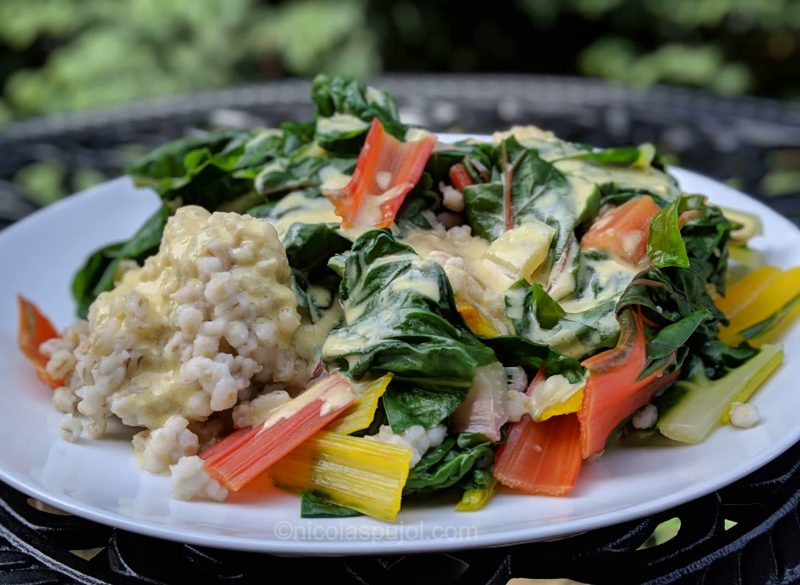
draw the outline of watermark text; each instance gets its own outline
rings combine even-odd
[[[478,527],[474,525],[447,525],[437,524],[427,525],[423,522],[386,524],[362,524],[330,519],[323,520],[293,522],[289,521],[280,521],[275,524],[275,535],[278,540],[309,541],[326,541],[407,542],[425,540],[463,540],[476,539],[479,534]]]

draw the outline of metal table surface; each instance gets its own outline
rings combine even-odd
[[[33,507],[26,496],[0,483],[0,583],[165,583],[221,581],[239,583],[263,581],[266,576],[291,574],[302,582],[324,578],[336,583],[505,583],[512,577],[548,578],[565,577],[589,583],[800,583],[800,447],[799,443],[765,467],[724,489],[660,514],[556,541],[447,554],[305,559],[216,550],[153,539]],[[405,120],[440,131],[485,133],[514,124],[538,124],[568,139],[605,147],[651,141],[675,163],[737,186],[800,224],[800,192],[796,183],[779,183],[775,174],[792,175],[800,166],[800,106],[755,98],[726,99],[686,89],[667,87],[644,89],[616,86],[590,79],[530,76],[383,76],[372,83],[396,94]],[[130,160],[131,144],[152,146],[199,129],[214,126],[241,127],[276,124],[282,120],[309,118],[308,81],[290,80],[133,105],[124,108],[21,122],[0,130],[0,228],[36,209],[13,180],[20,168],[37,161],[54,161],[62,166],[65,185],[76,172],[92,168],[107,177],[117,176]],[[678,535],[660,546],[642,547],[659,523],[677,516],[682,521]]]

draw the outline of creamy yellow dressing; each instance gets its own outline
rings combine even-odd
[[[564,268],[559,271],[555,268],[536,277],[534,277],[534,281],[538,282],[546,287],[548,293],[554,300],[559,301],[574,293],[577,285],[576,275],[573,269],[581,249],[573,235],[564,252],[566,256],[558,260],[557,264],[563,264]]]
[[[401,183],[390,188],[381,193],[376,194],[370,193],[365,193],[361,200],[361,204],[352,220],[352,225],[347,231],[355,237],[373,228],[381,222],[383,217],[382,206],[386,203],[396,198],[405,190],[409,190],[414,186],[409,183]],[[392,181],[390,176],[387,181]]]
[[[462,258],[465,263],[467,272],[480,283],[483,288],[493,290],[501,294],[515,281],[494,263],[486,259],[486,254],[490,245],[485,239],[475,236],[455,236],[451,230],[445,233],[426,230],[412,230],[398,240],[412,247],[419,256],[426,259],[432,258],[436,252],[443,252],[449,256]]]
[[[567,313],[575,313],[587,310],[597,305],[601,302],[609,300],[617,300],[639,271],[640,267],[634,266],[610,254],[608,258],[602,259],[592,259],[584,256],[582,260],[585,266],[589,267],[593,272],[593,278],[580,295],[573,295],[559,302]],[[594,288],[598,289],[596,294]]]
[[[299,354],[311,361],[319,361],[321,349],[330,332],[343,320],[343,312],[340,304],[338,300],[333,302],[328,310],[326,310],[322,318],[313,323],[303,322],[294,334],[292,342]]]
[[[327,307],[331,306],[332,300],[332,292],[321,286],[311,285],[308,287],[307,294],[310,300],[316,307]]]
[[[321,168],[318,174],[321,181],[320,190],[324,193],[326,193],[340,190],[347,186],[353,176],[344,173],[334,166],[329,165]]]
[[[441,293],[438,282],[432,279],[423,273],[420,268],[415,266],[401,275],[390,283],[389,288],[393,290],[407,290],[416,292],[428,298],[435,303],[439,303],[441,299]]]
[[[381,338],[385,332],[389,315],[373,314],[359,321],[359,327],[349,331],[347,336],[337,334],[329,335],[325,340],[322,346],[322,355],[323,359],[333,356],[347,356],[347,360],[357,360],[359,355],[377,339]],[[353,322],[348,320],[348,324]]]
[[[378,258],[368,265],[359,267],[362,272],[373,271],[385,265],[397,262],[410,262],[411,266],[396,276],[380,290],[366,295],[360,287],[367,279],[359,279],[358,283],[349,293],[350,302],[345,303],[344,315],[346,324],[350,325],[358,321],[358,327],[343,335],[335,332],[326,338],[322,347],[322,358],[333,356],[346,356],[351,363],[368,347],[377,340],[385,336],[387,328],[396,324],[396,316],[390,303],[378,310],[365,313],[368,306],[393,297],[393,292],[412,291],[429,299],[436,304],[442,300],[439,280],[430,269],[429,261],[421,258],[413,252],[400,252]]]
[[[355,132],[369,127],[369,123],[364,121],[357,117],[351,114],[337,113],[329,117],[319,117],[316,122],[317,132],[321,134],[337,134],[345,132]]]
[[[198,390],[194,386],[181,384],[178,368],[174,362],[162,360],[154,363],[142,363],[140,367],[149,367],[150,369],[137,373],[127,382],[123,388],[115,393],[112,399],[112,408],[120,412],[123,423],[137,427],[147,421],[148,428],[157,428],[163,425],[173,413],[181,413],[185,411],[185,406]],[[124,413],[129,411],[136,414],[127,417]]]
[[[505,315],[504,291],[518,278],[513,277],[496,263],[487,258],[490,245],[485,239],[470,235],[464,228],[455,228],[448,231],[411,230],[399,240],[412,247],[420,257],[434,261],[442,266],[452,287],[460,312],[462,304],[478,312],[480,323],[485,323],[485,327],[474,328],[465,314],[465,319],[474,332],[487,335],[490,331],[495,335],[508,334],[512,333],[512,327]]]
[[[672,199],[681,194],[678,189],[668,175],[650,166],[633,168],[621,166],[600,165],[587,161],[576,159],[554,160],[553,165],[569,178],[576,178],[576,183],[587,182],[597,185],[615,183],[620,189],[639,190],[650,192],[667,199]],[[589,188],[583,186],[584,190]]]
[[[618,258],[601,255],[583,254],[576,241],[566,244],[562,257],[543,263],[525,279],[543,285],[551,297],[559,303],[566,313],[555,329],[546,331],[534,322],[527,333],[531,338],[545,341],[566,354],[578,357],[593,350],[600,331],[603,337],[615,334],[619,328],[613,309],[601,314],[599,308],[612,306],[642,267],[630,265]],[[614,184],[618,190],[646,191],[669,201],[681,194],[670,176],[651,166],[654,149],[642,147],[640,159],[630,167],[598,164],[587,160],[568,158],[586,151],[534,126],[517,127],[493,135],[493,142],[498,143],[512,136],[522,145],[537,150],[540,157],[549,162],[564,175],[569,184],[571,201],[564,205],[564,196],[555,197],[547,193],[537,199],[537,203],[542,213],[562,225],[575,224],[574,210],[587,210],[603,185]],[[525,290],[508,291],[509,317],[516,320],[523,318]],[[621,243],[624,250],[636,250],[641,244],[641,233],[624,236]],[[514,255],[509,251],[509,259],[522,267],[525,256],[523,250]],[[593,309],[599,310],[586,316]],[[565,236],[560,234],[561,242]]]
[[[291,225],[295,223],[313,224],[318,223],[326,223],[339,224],[341,219],[335,212],[333,204],[325,197],[309,198],[301,191],[293,191],[278,201],[274,208],[274,213],[279,219],[264,218],[277,229],[279,235],[283,237]]]
[[[405,142],[413,142],[429,138],[433,134],[424,128],[410,127],[406,132],[404,139]]]
[[[561,140],[551,132],[532,125],[525,126],[515,126],[505,131],[495,132],[492,136],[493,143],[498,144],[512,136],[523,146],[536,150],[542,159],[547,161],[584,152],[571,144]]]
[[[532,237],[514,238],[512,233],[493,247],[484,239],[460,232],[412,230],[399,239],[425,260],[433,260],[443,265],[457,296],[484,314],[499,333],[510,333],[510,325],[505,316],[504,293],[517,278],[544,279],[549,293],[569,315],[588,310],[605,301],[616,300],[639,269],[613,257],[602,259],[581,258],[592,271],[591,283],[576,295],[574,274],[567,269],[552,283],[548,274],[533,274],[545,259],[540,253],[533,259],[527,249]],[[142,357],[139,368],[120,397],[136,395],[137,409],[149,419],[173,411],[192,395],[193,388],[181,385],[177,372],[179,364],[162,351],[171,332],[167,317],[174,304],[169,295],[179,288],[178,278],[196,272],[197,252],[212,240],[230,246],[224,230],[203,230],[208,214],[188,210],[165,238],[169,259],[162,255],[152,258],[150,272],[133,270],[123,276],[119,286],[110,295],[121,296],[135,290],[145,298],[143,320],[149,324],[148,333],[138,345]],[[495,135],[495,141],[513,133],[522,144],[538,149],[543,159],[549,160],[565,175],[571,187],[569,206],[553,205],[554,214],[562,209],[582,209],[596,193],[597,184],[613,182],[623,188],[647,190],[666,198],[674,197],[676,189],[668,177],[651,167],[638,168],[610,167],[560,158],[581,152],[538,128],[515,128],[507,133]],[[349,305],[345,315],[326,289],[311,287],[309,292],[316,305],[333,305],[318,322],[302,324],[291,340],[301,355],[309,356],[319,352],[342,355],[358,352],[369,341],[381,335],[384,325],[379,314],[363,323],[359,337],[330,337],[330,332],[343,318],[350,324],[362,316],[367,301]],[[300,190],[284,196],[274,207],[279,219],[268,219],[282,236],[293,223],[341,223],[328,198],[308,198]],[[413,290],[436,302],[441,301],[438,283],[427,277],[418,269],[411,269],[389,285],[396,290]],[[575,335],[581,324],[566,319],[562,328],[547,341],[570,355],[580,355],[590,348],[592,339],[582,341]],[[399,185],[379,195],[366,197],[355,224],[373,224],[382,204],[396,196]],[[324,190],[341,190],[352,178],[330,165],[319,171]],[[353,116],[339,114],[317,121],[323,130],[338,131],[366,125]],[[113,317],[110,300],[114,297],[103,295],[95,304],[92,316],[96,326]],[[269,296],[271,283],[244,275],[249,294]],[[613,313],[602,317],[599,326],[611,329],[618,327]],[[412,128],[405,139],[418,141],[429,133]],[[559,398],[576,389],[561,385],[551,392]],[[278,169],[280,162],[267,164],[262,174]],[[379,259],[376,264],[397,261],[396,255]],[[567,248],[573,263],[579,247]],[[467,278],[455,274],[453,266],[460,266]],[[552,227],[541,238],[552,239]],[[265,140],[270,135],[266,132],[253,140]],[[569,223],[569,218],[556,216],[555,220]],[[503,315],[498,314],[497,307],[503,307]],[[390,185],[391,175],[383,178]],[[630,248],[640,244],[631,240]],[[549,384],[555,388],[556,379]]]

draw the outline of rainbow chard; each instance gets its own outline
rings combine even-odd
[[[543,422],[533,422],[528,414],[512,425],[507,442],[500,448],[494,470],[495,476],[500,483],[513,489],[532,494],[558,496],[571,492],[577,480],[582,465],[581,448],[581,428],[574,413],[555,417]]]
[[[59,337],[58,332],[50,321],[39,309],[34,303],[17,294],[19,315],[18,328],[18,347],[23,354],[36,368],[37,376],[50,387],[54,389],[64,385],[64,380],[55,379],[49,375],[46,369],[49,358],[40,351],[41,344],[47,340]]]
[[[278,485],[291,489],[312,491],[334,505],[359,512],[382,520],[393,521],[400,509],[403,490],[408,476],[411,451],[408,447],[381,442],[370,438],[354,437],[326,431],[313,436],[270,468],[269,474]],[[339,508],[334,511],[340,517],[349,511]]]
[[[368,376],[379,377],[388,372],[393,374],[392,384],[382,399],[391,426],[397,433],[417,423],[427,428],[439,424],[457,409],[469,391],[477,368],[496,362],[495,354],[460,324],[449,282],[442,268],[434,262],[421,259],[411,248],[399,243],[387,230],[372,230],[362,235],[353,245],[352,249],[341,257],[343,278],[339,291],[346,323],[329,334],[322,348],[322,356],[330,368],[339,367],[355,380]]]
[[[621,335],[616,347],[597,354],[583,361],[583,365],[588,371],[583,402],[577,418],[580,423],[581,453],[584,458],[602,452],[615,429],[638,409],[650,402],[656,393],[672,384],[677,379],[679,372],[671,367],[675,359],[674,352],[664,356],[653,365],[648,358],[648,348],[645,325],[639,312],[626,311],[621,317]]]
[[[502,427],[508,420],[507,397],[507,381],[505,371],[499,361],[476,369],[472,385],[464,401],[453,416],[452,422],[453,430],[460,432],[480,433],[495,442],[500,440]]]
[[[555,231],[552,252],[553,259],[560,257],[575,226],[597,203],[596,198],[584,201],[576,201],[568,180],[553,164],[541,158],[536,150],[522,145],[512,136],[502,142],[497,150],[490,181],[464,186],[465,208],[468,221],[476,234],[491,241],[498,239],[507,231],[530,222],[543,223],[550,226]]]
[[[533,494],[552,495],[565,495],[573,489],[582,464],[581,447],[581,426],[575,414],[555,416],[545,421],[534,421],[527,412],[521,419],[510,426],[507,439],[498,450],[494,472],[497,481],[510,488]],[[525,393],[531,397],[547,377],[547,369],[541,367]]]
[[[783,351],[779,345],[764,345],[758,354],[737,368],[731,370],[723,377],[712,381],[707,379],[702,373],[698,373],[692,380],[683,380],[677,383],[673,390],[662,401],[662,414],[658,423],[658,430],[668,438],[681,442],[692,443],[702,442],[719,424],[728,422],[728,413],[733,402],[745,402],[757,390],[782,363]]]
[[[350,181],[344,188],[325,191],[325,195],[330,199],[342,221],[342,227],[364,230],[374,227],[387,227],[392,224],[407,195],[419,181],[429,157],[436,143],[436,138],[428,133],[416,140],[402,142],[388,133],[377,116],[372,122],[354,172]]]
[[[337,373],[333,373],[318,381],[295,398],[279,407],[261,425],[236,431],[201,454],[206,471],[228,489],[237,491],[261,473],[319,431],[344,411],[356,398],[350,380]]]

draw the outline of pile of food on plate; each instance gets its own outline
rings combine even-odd
[[[132,438],[136,456],[146,472],[170,473],[177,498],[222,500],[265,472],[277,485],[301,492],[304,517],[365,515],[392,521],[406,499],[453,491],[458,510],[480,510],[500,485],[532,494],[565,495],[574,488],[582,465],[626,432],[661,434],[680,442],[700,443],[722,422],[746,428],[758,422],[758,411],[745,401],[782,362],[782,350],[774,339],[800,309],[800,270],[764,266],[747,242],[760,228],[758,217],[713,206],[704,195],[683,193],[652,146],[598,149],[565,141],[535,127],[516,127],[491,138],[446,144],[427,131],[402,124],[392,97],[353,78],[318,76],[312,85],[315,119],[271,129],[214,132],[171,142],[153,151],[128,171],[137,185],[154,188],[163,204],[131,238],[94,251],[74,277],[72,289],[80,319],[59,333],[32,303],[20,297],[20,346],[53,392],[64,439],[102,438],[113,420],[142,430]]]

